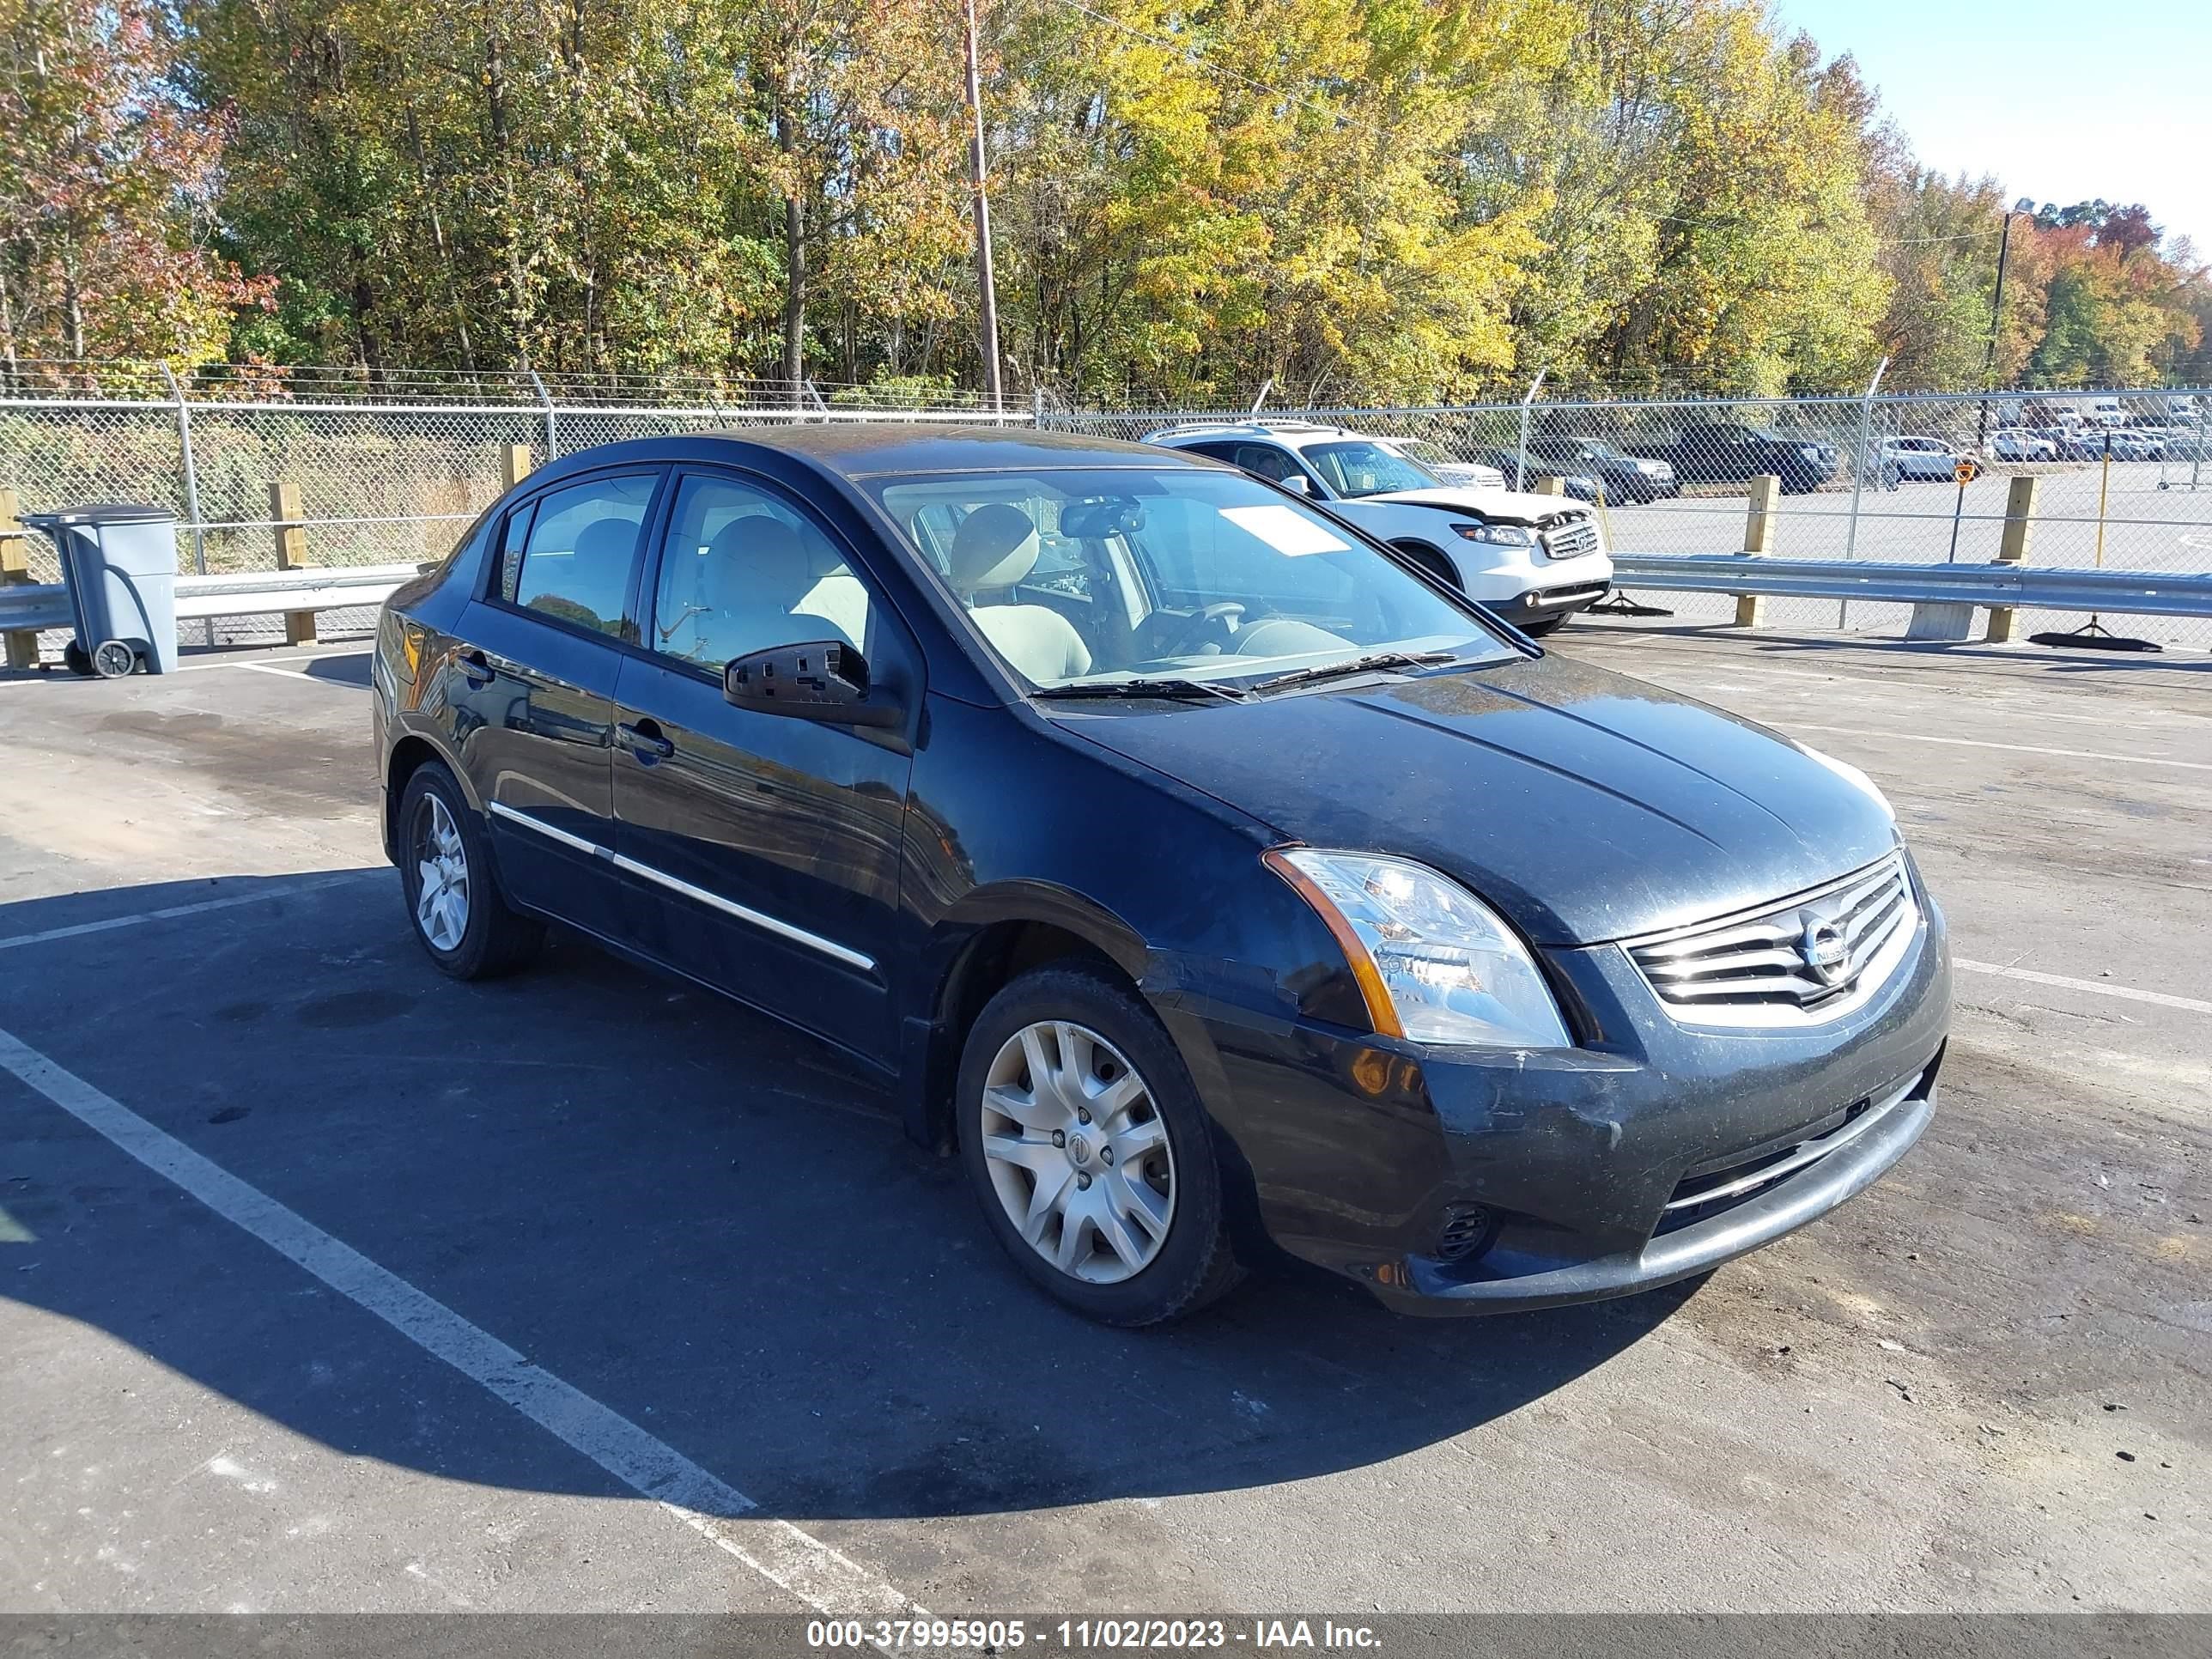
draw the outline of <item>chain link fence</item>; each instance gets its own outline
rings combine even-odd
[[[2176,574],[2212,571],[2212,395],[2181,390],[1884,395],[1784,399],[1544,399],[1446,406],[1273,410],[1020,407],[996,415],[951,389],[585,377],[217,367],[179,381],[155,365],[17,365],[0,375],[0,481],[32,512],[99,500],[157,503],[179,514],[180,568],[216,574],[272,569],[277,562],[271,483],[298,489],[310,565],[372,565],[437,558],[501,488],[503,455],[519,445],[538,466],[550,456],[623,439],[805,421],[1006,422],[1135,441],[1170,424],[1298,419],[1395,439],[1430,464],[1490,468],[1509,486],[1550,477],[1597,508],[1614,547],[1645,554],[1742,551],[1753,480],[1776,475],[1784,494],[1765,523],[1764,551],[1778,557],[1984,562],[1998,556],[2008,518],[2027,510],[2032,562]],[[1906,618],[1903,606],[1775,599],[1766,614],[1774,625],[1895,632]],[[2140,617],[2127,630],[2169,646],[2212,648],[2212,625],[2188,619]],[[209,625],[208,642],[241,643],[282,637],[280,618],[237,618]],[[1681,594],[1667,602],[1685,621],[1725,621],[1733,612],[1726,596]],[[323,616],[326,637],[368,629],[373,610]],[[50,545],[30,538],[31,579],[58,580]],[[2081,618],[2033,616],[2024,628],[2065,629]]]
[[[501,492],[507,451],[523,447],[533,469],[552,456],[631,438],[802,422],[1005,420],[958,392],[754,382],[404,372],[368,377],[351,370],[216,368],[179,381],[153,365],[21,364],[0,378],[0,488],[15,491],[26,512],[105,501],[167,507],[179,518],[179,568],[186,573],[230,574],[275,569],[277,560],[272,484],[294,485],[307,538],[306,563],[320,567],[380,565],[441,558],[469,522]],[[283,618],[260,616],[192,624],[210,644],[259,643],[283,638]],[[373,631],[375,609],[324,611],[317,625],[325,639]],[[30,580],[60,580],[55,550],[44,536],[26,538]],[[58,658],[64,635],[42,639],[41,655]]]
[[[1779,478],[1782,495],[1765,523],[1763,552],[1775,556],[1922,563],[1985,562],[1999,557],[2008,520],[2025,510],[2028,559],[2038,564],[2179,574],[2212,573],[2212,394],[2177,389],[1906,394],[1782,399],[1547,400],[1451,406],[1295,410],[1051,410],[1040,417],[1049,427],[1133,440],[1183,423],[1304,421],[1392,439],[1429,464],[1493,468],[1507,486],[1558,477],[1565,494],[1595,504],[1616,548],[1645,554],[1731,553],[1747,550],[1752,482],[1764,474]],[[1891,633],[1905,627],[1908,606],[1774,598],[1765,611],[1771,624]],[[2169,647],[2212,647],[2212,626],[2191,618],[2132,617],[2126,631]],[[1664,602],[1685,621],[1728,621],[1734,604],[1726,595],[1675,594]],[[2021,631],[2075,629],[2081,618],[2023,612]]]

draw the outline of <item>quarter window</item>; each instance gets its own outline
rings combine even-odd
[[[596,479],[547,495],[536,502],[534,513],[510,516],[501,568],[501,594],[508,603],[615,637],[630,637],[626,606],[644,520],[658,478],[648,474]]]
[[[774,647],[838,640],[866,651],[871,606],[867,591],[834,543],[815,524],[772,495],[732,480],[688,476],[680,484],[656,586],[651,645],[655,651],[718,672],[733,658]]]

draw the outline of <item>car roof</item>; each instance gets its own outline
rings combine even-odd
[[[639,438],[572,452],[534,477],[623,462],[715,461],[757,465],[769,455],[790,458],[831,476],[850,480],[889,474],[979,472],[1115,467],[1214,467],[1219,463],[1143,444],[1089,434],[1042,431],[1029,427],[870,421],[832,421]]]
[[[1187,441],[1220,438],[1279,439],[1295,447],[1301,442],[1320,439],[1354,439],[1374,441],[1370,435],[1334,426],[1303,420],[1267,420],[1255,418],[1243,421],[1228,420],[1183,422],[1156,429],[1146,436],[1146,443],[1171,446]]]

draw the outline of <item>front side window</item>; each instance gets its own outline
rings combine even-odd
[[[500,568],[500,596],[508,603],[611,636],[633,638],[627,604],[644,520],[658,481],[654,474],[599,478],[550,493],[508,518]]]
[[[730,660],[757,650],[834,640],[866,651],[871,605],[866,589],[823,531],[778,497],[737,480],[689,475],[680,481],[659,571],[652,615],[650,648],[719,673]]]
[[[1516,654],[1473,614],[1321,515],[1249,478],[1206,468],[997,472],[886,479],[873,485],[878,501],[950,592],[975,633],[1026,681],[1041,689],[1154,676],[1235,683],[1388,649],[1448,652],[1459,659],[1503,660]],[[1091,589],[1079,592],[1047,563],[1065,550],[1093,574]]]
[[[1436,488],[1443,482],[1414,460],[1370,441],[1358,440],[1309,446],[1302,454],[1337,495],[1354,499],[1380,493]]]

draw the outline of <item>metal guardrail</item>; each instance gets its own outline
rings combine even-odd
[[[1613,556],[1617,586],[1754,596],[1784,596],[1921,605],[1954,605],[2069,612],[2104,612],[2212,618],[2212,575],[2037,567],[2008,562],[1922,564],[1806,560],[1754,555],[1662,555],[1615,552]]]
[[[373,566],[313,568],[288,572],[179,577],[176,585],[176,613],[179,620],[298,612],[377,605],[422,569],[419,564],[410,562]],[[0,587],[0,631],[70,629],[75,624],[66,587],[59,583]]]

